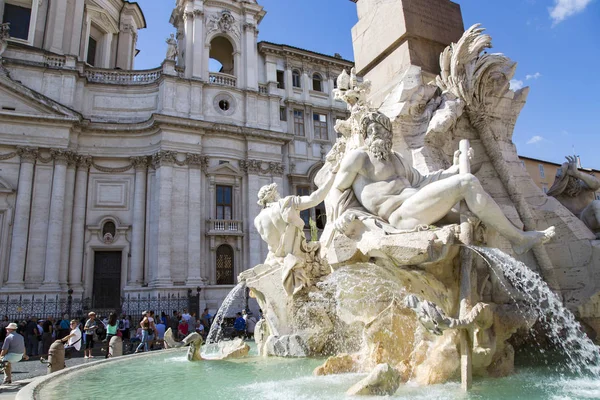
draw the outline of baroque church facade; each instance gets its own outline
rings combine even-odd
[[[139,4],[122,0],[0,0],[0,187],[0,296],[77,296],[91,300],[92,308],[119,308],[127,296],[166,296],[201,289],[200,304],[215,309],[234,285],[239,273],[262,262],[268,250],[252,223],[258,213],[257,194],[261,186],[276,182],[282,194],[308,194],[313,188],[313,178],[335,140],[334,121],[347,117],[346,105],[332,97],[336,76],[354,65],[350,61],[280,44],[257,41],[258,27],[266,12],[255,0],[177,0],[170,20],[177,33],[170,40],[166,59],[157,69],[134,70],[137,33],[147,25]],[[318,227],[324,225],[322,207],[303,213],[304,220],[315,219]]]

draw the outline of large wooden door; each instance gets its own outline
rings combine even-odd
[[[119,309],[121,305],[121,273],[122,253],[119,251],[112,251],[108,252],[95,252],[93,289],[92,307],[99,309]]]

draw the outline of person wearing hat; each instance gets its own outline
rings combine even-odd
[[[94,333],[98,326],[97,324],[95,311],[94,313],[93,311],[88,313],[89,318],[86,322],[84,326],[86,345],[84,351],[84,358],[93,358],[92,352],[94,344]]]
[[[16,331],[18,327],[16,323],[12,322],[6,327],[7,335],[4,341],[0,355],[0,361],[2,362],[5,376],[3,383],[4,384],[12,383],[12,368],[11,364],[18,362],[22,359],[27,360],[29,358],[26,352],[24,338],[18,333]]]

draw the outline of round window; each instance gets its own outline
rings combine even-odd
[[[220,100],[218,104],[220,109],[224,111],[228,111],[230,107],[230,105],[228,101],[226,100]]]
[[[234,114],[236,109],[236,101],[234,97],[230,94],[226,92],[220,92],[214,97],[213,101],[213,105],[216,111],[221,115],[230,116]]]

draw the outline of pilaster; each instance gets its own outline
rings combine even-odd
[[[19,173],[19,177],[16,202],[9,263],[8,279],[5,288],[20,289],[24,288],[24,276],[29,229],[29,224],[31,208],[31,199],[33,184],[34,166],[38,153],[37,149],[27,147],[17,148],[21,163]]]
[[[202,263],[201,250],[202,235],[203,227],[206,223],[202,215],[202,186],[203,168],[206,162],[206,158],[197,154],[187,154],[187,161],[189,168],[189,206],[188,213],[189,219],[188,242],[188,271],[186,284],[189,286],[197,286],[202,284],[201,275],[201,267]]]
[[[63,222],[62,243],[59,273],[59,283],[63,291],[67,289],[69,260],[71,243],[71,235],[73,211],[76,167],[76,157],[74,154],[70,154],[68,159],[65,194],[65,202],[63,216]]]
[[[76,160],[77,169],[75,180],[75,187],[73,211],[70,254],[69,263],[69,286],[76,293],[83,293],[82,281],[83,267],[84,242],[87,200],[87,192],[89,176],[89,171],[92,161],[91,157],[87,156],[78,156]]]
[[[65,197],[67,166],[70,156],[69,152],[62,150],[52,150],[51,155],[54,160],[54,167],[52,183],[52,191],[48,223],[48,229],[46,245],[43,289],[50,291],[56,291],[60,290],[59,279],[59,272],[61,256]]]
[[[185,44],[185,53],[184,57],[185,67],[185,77],[189,79],[193,76],[194,69],[194,42],[193,38],[194,26],[194,12],[190,10],[183,13],[184,29],[186,39]]]
[[[149,159],[145,156],[133,157],[131,159],[135,169],[135,182],[133,212],[132,237],[130,275],[130,280],[127,286],[140,287],[143,282],[144,257],[145,251],[144,245],[145,239],[146,195],[147,173]]]
[[[205,78],[208,79],[208,76],[202,76],[208,73],[208,70],[204,71],[203,68],[204,48],[205,35],[204,24],[204,11],[201,9],[195,9],[193,12],[193,35],[194,39],[193,60],[192,71],[193,69],[192,77],[199,79]]]
[[[153,280],[149,283],[153,287],[160,287],[172,285],[171,274],[171,247],[172,225],[172,203],[173,181],[173,165],[176,160],[176,153],[171,151],[162,151],[153,155],[152,161],[156,172],[156,185],[158,218],[157,231],[153,234],[157,235],[158,244],[155,250],[157,253],[155,271],[153,275]]]

